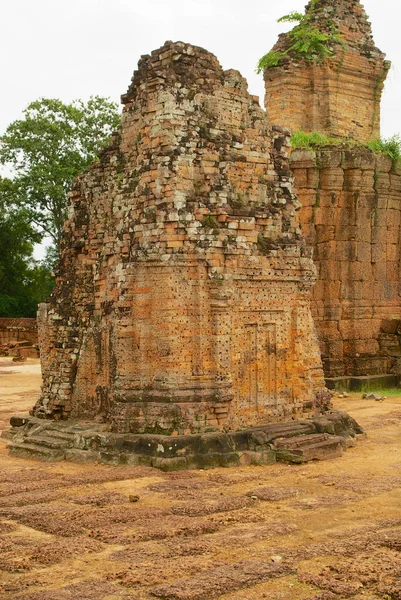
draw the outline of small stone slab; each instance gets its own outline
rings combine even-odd
[[[26,415],[15,415],[10,418],[10,425],[13,427],[20,427],[25,426],[28,420]]]
[[[299,463],[307,462],[313,460],[322,460],[339,457],[343,454],[343,441],[340,437],[328,434],[323,435],[319,435],[301,436],[287,440],[276,440],[276,445],[277,459],[281,461]]]

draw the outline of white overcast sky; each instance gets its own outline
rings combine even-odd
[[[87,99],[91,95],[107,96],[117,101],[127,88],[139,57],[163,45],[165,40],[182,41],[201,46],[217,55],[224,69],[236,68],[248,79],[250,92],[263,98],[263,80],[254,72],[257,60],[271,48],[284,25],[276,23],[277,18],[293,10],[303,11],[306,0],[39,0],[0,0],[0,17],[2,25],[0,39],[1,94],[0,99],[0,134],[4,131],[9,123],[18,118],[28,103],[40,97],[55,97],[67,102],[75,98]],[[400,0],[365,0],[363,3],[372,22],[375,42],[393,63],[382,105],[382,133],[386,137],[401,131],[400,99],[401,95],[401,54],[400,35],[401,7]]]

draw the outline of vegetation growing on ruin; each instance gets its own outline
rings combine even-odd
[[[311,149],[318,146],[337,145],[357,145],[356,141],[349,139],[339,138],[316,131],[311,132],[297,131],[293,133],[291,140],[291,147],[294,149]]]
[[[205,228],[214,229],[214,230],[218,229],[219,224],[218,221],[214,215],[206,215],[203,220],[202,223]]]
[[[329,20],[325,21],[325,31],[321,31],[315,24],[315,18],[317,10],[317,1],[311,3],[309,11],[305,15],[294,11],[278,19],[277,23],[298,23],[288,34],[291,43],[288,49],[284,51],[278,51],[272,50],[262,57],[259,61],[257,67],[257,73],[261,73],[266,68],[277,66],[288,53],[312,62],[320,62],[326,58],[333,55],[333,45],[337,43],[342,43],[340,34],[333,21]]]
[[[256,71],[258,74],[262,72],[266,68],[278,66],[281,59],[285,56],[286,52],[279,52],[272,50],[266,54],[259,60]]]
[[[396,134],[391,137],[386,139],[380,138],[375,139],[368,142],[367,145],[371,150],[377,154],[383,154],[389,157],[394,163],[398,162],[401,158],[401,139],[400,135]]]
[[[382,154],[388,157],[394,162],[398,162],[401,158],[401,137],[397,134],[389,138],[378,138],[370,141],[365,144],[350,138],[342,138],[331,136],[321,132],[315,131],[311,132],[297,131],[292,135],[291,142],[292,149],[311,149],[322,146],[344,146],[349,148],[357,146],[368,148],[377,154]]]

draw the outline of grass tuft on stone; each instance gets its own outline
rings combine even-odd
[[[383,154],[389,157],[394,162],[398,162],[401,158],[401,138],[399,134],[395,134],[389,138],[378,138],[370,141],[366,144],[371,150],[377,154]]]
[[[381,154],[386,156],[392,160],[395,165],[401,160],[401,138],[399,134],[395,134],[389,138],[377,138],[369,141],[365,144],[350,138],[343,138],[331,136],[319,131],[306,132],[300,130],[293,133],[291,140],[291,145],[292,149],[313,149],[324,146],[341,146],[347,148],[361,147],[362,148],[368,148],[376,154]]]

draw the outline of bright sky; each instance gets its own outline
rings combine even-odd
[[[70,0],[1,0],[0,17],[2,24],[0,40],[0,68],[3,91],[0,98],[0,134],[4,131],[9,123],[20,117],[28,103],[41,97],[55,97],[67,102],[75,98],[87,99],[91,95],[107,96],[119,102],[120,95],[126,91],[140,55],[149,53],[168,40],[188,42],[203,47],[217,55],[224,69],[236,68],[248,79],[250,92],[263,98],[263,76],[254,74],[257,60],[271,48],[285,25],[276,23],[276,19],[292,10],[303,11],[306,0]],[[363,3],[372,22],[375,42],[393,63],[382,104],[382,133],[386,138],[401,131],[401,52],[399,24],[401,19],[401,6],[399,0],[365,0]]]
[[[248,80],[251,93],[264,97],[262,77],[254,73],[257,60],[271,48],[284,25],[276,23],[277,18],[293,10],[303,11],[306,0],[71,0],[2,0],[0,14],[2,29],[0,40],[0,66],[3,92],[0,98],[0,133],[4,131],[8,124],[20,116],[23,109],[30,102],[40,97],[56,97],[66,101],[76,98],[86,98],[93,94],[108,96],[117,101],[126,90],[139,57],[161,46],[165,40],[183,41],[199,45],[216,54],[225,69],[237,68]],[[401,131],[401,112],[399,108],[401,92],[401,53],[399,25],[401,18],[400,0],[364,0],[364,5],[372,21],[375,42],[393,63],[382,106],[382,134],[387,137]]]

